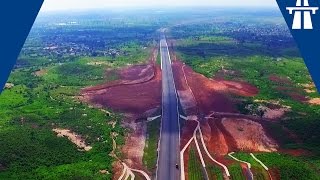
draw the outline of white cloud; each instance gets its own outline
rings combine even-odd
[[[45,0],[43,7],[42,6],[42,11],[61,10],[67,10],[90,9],[101,8],[116,7],[135,7],[158,6],[169,6],[167,7],[174,6],[276,6],[276,0]]]

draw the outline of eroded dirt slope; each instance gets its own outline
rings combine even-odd
[[[125,145],[121,147],[123,157],[119,160],[126,163],[128,167],[141,170],[149,174],[150,175],[152,173],[147,171],[142,162],[143,156],[143,151],[145,146],[146,134],[146,118],[159,109],[161,105],[161,71],[159,66],[155,62],[157,55],[157,50],[154,50],[149,61],[145,64],[129,66],[125,68],[111,71],[115,71],[119,78],[119,80],[83,89],[81,93],[80,99],[85,102],[95,107],[104,108],[108,108],[121,113],[125,115],[122,121],[122,125],[129,130],[125,140]],[[119,161],[114,164],[114,179],[120,176],[123,170],[122,163]]]

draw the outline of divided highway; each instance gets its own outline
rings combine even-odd
[[[180,172],[178,168],[176,168],[176,164],[180,165],[180,140],[179,123],[178,100],[175,87],[170,57],[168,47],[166,40],[164,36],[162,36],[160,42],[161,63],[162,71],[162,117],[159,148],[156,177],[157,180],[176,180],[180,179]]]

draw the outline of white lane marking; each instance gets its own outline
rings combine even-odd
[[[178,136],[179,142],[178,140],[179,146],[178,146],[180,150],[181,145],[180,140],[181,139],[180,134],[180,121],[179,114],[180,116],[179,111],[179,101],[177,92],[174,78],[172,68],[172,63],[171,58],[169,52],[167,41],[165,39],[165,42],[167,50],[168,56],[170,63],[170,70],[173,82],[174,88],[176,99],[176,103],[177,105],[176,110],[177,108],[177,113],[178,129]]]
[[[179,150],[181,145],[180,142],[180,125],[179,112],[178,97],[174,80],[172,68],[171,66],[171,75],[173,80],[174,87],[177,103],[177,118],[178,122],[179,138]],[[160,146],[161,141],[162,129],[162,121],[161,119],[160,131],[160,135],[158,145],[158,154],[157,165],[156,176],[156,180],[158,179],[158,170],[159,164],[160,150],[161,144]],[[161,47],[161,42],[162,44],[164,40],[166,45],[169,60],[171,65],[171,60],[168,47],[166,40],[161,39],[160,42],[160,50],[161,62],[163,61]],[[162,118],[163,116],[163,98],[164,98],[163,93],[163,88],[162,91]],[[160,64],[163,65],[163,63]],[[162,81],[163,83],[163,78]]]
[[[255,160],[267,171],[269,170],[267,166],[260,161],[260,160],[255,157],[253,153],[250,153],[250,154],[253,158]]]
[[[177,105],[177,115],[178,125],[179,135],[178,133],[179,137],[179,148],[180,146],[180,125],[179,110],[179,105],[178,94],[176,88],[175,82],[172,69],[172,65],[169,66],[171,66],[170,70],[171,68],[171,74],[173,81],[174,88],[176,97]],[[170,56],[168,47],[167,42],[168,41],[165,41],[168,55],[169,60],[171,64],[172,64]]]

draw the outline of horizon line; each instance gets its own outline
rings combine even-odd
[[[216,8],[230,9],[237,8],[246,9],[250,8],[250,9],[254,8],[261,9],[278,9],[278,7],[273,5],[264,6],[262,5],[236,5],[232,6],[228,5],[222,6],[224,5],[218,6],[220,5],[184,5],[164,6],[147,6],[149,5],[141,6],[131,6],[129,5],[125,6],[116,6],[102,7],[82,8],[62,9],[41,9],[39,13],[58,12],[81,12],[99,10],[126,10],[136,10],[140,9],[147,10],[151,10],[147,8],[152,8],[152,10],[158,9],[160,10],[163,9],[182,8],[200,8],[211,9],[209,8],[218,9]]]

